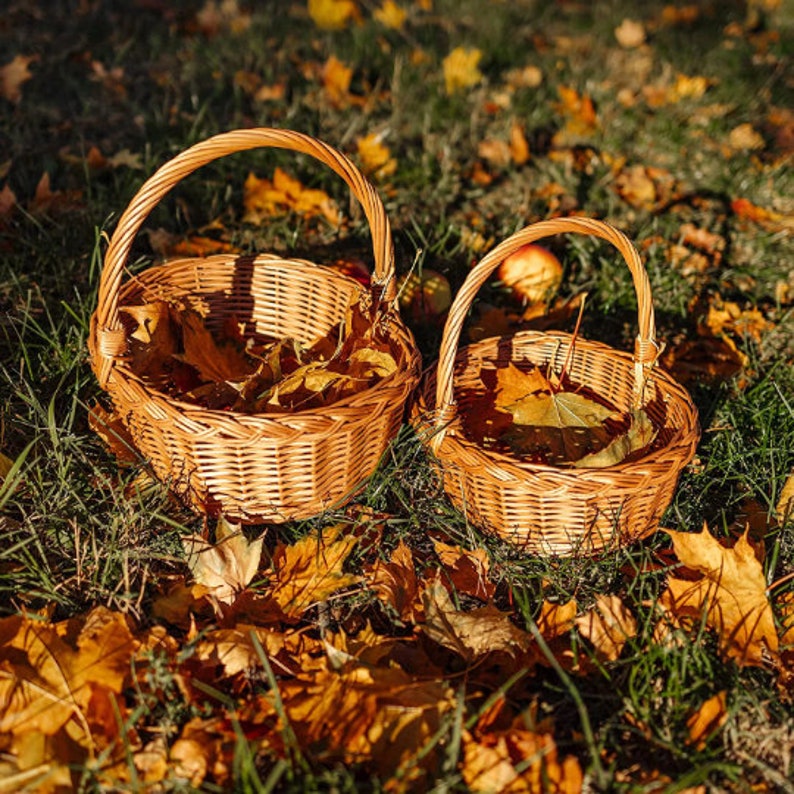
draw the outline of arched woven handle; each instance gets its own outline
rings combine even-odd
[[[434,452],[440,447],[447,427],[456,415],[453,386],[454,363],[463,324],[477,292],[503,260],[523,246],[560,233],[574,232],[596,236],[613,244],[621,253],[631,272],[638,303],[639,330],[634,350],[635,370],[634,395],[635,406],[639,407],[644,403],[645,383],[658,357],[658,348],[655,337],[655,321],[650,283],[647,274],[637,251],[624,234],[608,224],[594,219],[572,217],[541,221],[520,230],[494,248],[471,270],[452,304],[445,326],[440,347],[437,371],[435,432],[431,442]]]
[[[325,164],[342,177],[363,207],[371,232],[374,255],[374,286],[380,287],[382,300],[390,301],[395,297],[394,256],[390,226],[382,203],[373,186],[347,157],[330,146],[308,135],[288,130],[268,128],[256,128],[222,133],[192,146],[166,163],[144,183],[120,218],[106,253],[98,291],[98,304],[93,320],[92,332],[95,336],[95,348],[101,359],[98,376],[101,385],[105,385],[113,366],[113,360],[124,354],[126,342],[119,316],[119,294],[124,270],[135,237],[149,214],[172,187],[200,167],[224,156],[260,147],[280,148],[308,154]]]

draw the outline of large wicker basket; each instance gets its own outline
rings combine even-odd
[[[200,511],[253,521],[281,522],[313,516],[352,497],[372,473],[403,420],[406,403],[420,377],[420,358],[411,333],[402,322],[395,306],[394,256],[389,222],[374,188],[347,157],[321,141],[293,131],[263,128],[227,132],[196,144],[165,164],[143,185],[121,217],[106,254],[99,289],[98,306],[92,320],[89,346],[93,369],[142,455],[148,459],[156,475]],[[362,206],[371,230],[374,258],[373,286],[369,291],[342,273],[309,262],[266,255],[243,257],[224,255],[171,261],[122,280],[133,240],[147,216],[169,190],[190,173],[217,158],[258,147],[274,147],[312,155],[342,177]],[[266,337],[292,337],[308,346],[342,322],[348,306],[359,296],[373,303],[372,317],[390,337],[397,371],[364,391],[326,407],[289,413],[248,414],[208,409],[172,397],[132,371],[127,358],[128,337],[120,317],[120,306],[142,304],[156,299],[184,303],[201,308],[210,332],[232,316]]]
[[[655,366],[658,355],[650,283],[637,251],[622,233],[602,222],[580,217],[544,221],[528,226],[497,246],[471,271],[454,301],[443,333],[437,368],[430,371],[422,383],[412,418],[442,473],[445,490],[453,502],[477,526],[521,547],[525,552],[561,555],[586,554],[627,544],[653,533],[670,502],[681,470],[692,459],[699,436],[697,413],[687,392],[667,374]],[[498,265],[519,247],[553,234],[575,232],[593,235],[612,243],[621,253],[632,274],[638,302],[639,331],[633,356],[596,342],[573,338],[567,333],[525,331],[502,337],[487,339],[458,350],[461,329],[475,295]],[[484,448],[466,436],[461,418],[483,388],[480,376],[482,367],[545,367],[558,372],[568,357],[568,379],[624,413],[643,407],[658,433],[652,447],[639,458],[604,468],[571,468],[530,462],[517,456]]]

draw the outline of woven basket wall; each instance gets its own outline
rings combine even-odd
[[[411,418],[436,462],[449,498],[474,524],[532,553],[560,555],[589,554],[634,542],[653,533],[670,502],[682,469],[692,459],[699,437],[698,414],[686,390],[656,365],[658,353],[650,285],[637,251],[622,233],[602,222],[582,217],[542,221],[523,229],[495,248],[471,271],[454,301],[442,338],[438,364],[424,377]],[[612,243],[619,250],[631,271],[638,300],[639,331],[633,355],[581,338],[573,340],[570,334],[526,332],[481,341],[458,349],[461,330],[476,293],[505,258],[524,245],[551,235],[570,232],[594,235]],[[486,449],[467,437],[461,418],[482,390],[481,370],[513,364],[519,368],[546,367],[558,373],[567,358],[569,382],[585,388],[623,413],[643,407],[658,433],[649,450],[642,457],[604,468],[573,468],[528,462],[515,455]]]
[[[349,159],[323,142],[295,131],[261,128],[224,133],[197,144],[162,166],[140,189],[120,219],[106,254],[89,342],[92,366],[140,451],[159,478],[199,511],[244,520],[281,522],[309,517],[349,500],[373,472],[404,418],[405,406],[420,376],[420,358],[411,334],[400,318],[395,303],[394,258],[390,228],[381,202],[374,189]],[[311,155],[341,176],[362,205],[371,230],[374,255],[373,285],[369,291],[345,275],[310,262],[267,255],[249,257],[226,255],[175,260],[123,279],[132,243],[147,216],[169,190],[190,173],[217,158],[258,147],[275,147]],[[207,409],[172,397],[151,380],[132,371],[127,358],[128,338],[118,308],[158,300],[182,301],[204,313],[209,331],[218,330],[229,316],[254,327],[257,334],[279,338],[291,337],[309,345],[342,322],[349,305],[359,297],[372,303],[374,319],[390,337],[397,371],[364,391],[327,407],[279,414],[252,414]]]

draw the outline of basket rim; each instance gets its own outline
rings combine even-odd
[[[532,461],[523,461],[517,456],[485,448],[467,436],[464,430],[461,416],[457,411],[443,424],[443,430],[439,426],[439,410],[435,403],[437,384],[437,369],[434,362],[426,369],[416,393],[412,414],[412,421],[426,437],[437,459],[443,464],[453,456],[440,454],[445,446],[457,447],[482,460],[481,466],[488,466],[502,470],[513,479],[520,480],[529,474],[541,476],[545,474],[561,477],[572,475],[585,479],[591,478],[606,480],[611,472],[616,475],[638,473],[646,466],[651,456],[661,457],[680,444],[687,436],[687,427],[673,427],[671,437],[660,447],[637,458],[604,467],[582,467],[558,465]],[[689,453],[672,457],[688,460],[696,447],[699,436],[699,422],[697,410],[687,390],[664,369],[655,367],[649,379],[662,389],[664,398],[674,397],[692,420]],[[573,339],[573,335],[561,331],[541,332],[528,329],[497,337],[490,337],[458,348],[453,363],[453,373],[457,373],[460,362],[472,349],[491,347],[498,339],[527,339],[541,343],[551,338]],[[610,357],[616,357],[628,364],[634,364],[634,357],[627,351],[616,349],[603,342],[578,337],[575,343]],[[442,441],[434,445],[431,441],[443,431]],[[464,465],[467,470],[474,470],[475,466]],[[460,462],[451,461],[460,467]]]

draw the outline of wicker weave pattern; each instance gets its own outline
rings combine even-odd
[[[547,220],[525,228],[492,250],[470,273],[454,302],[442,338],[437,369],[425,377],[413,415],[414,422],[433,453],[451,500],[475,523],[534,553],[557,554],[591,553],[632,542],[653,533],[672,497],[679,474],[693,456],[699,435],[697,413],[687,392],[668,375],[654,366],[658,349],[649,280],[637,252],[623,234],[602,222],[581,218]],[[639,331],[633,356],[597,342],[577,339],[568,366],[570,380],[591,390],[623,412],[642,406],[659,432],[652,448],[642,458],[605,468],[566,468],[523,461],[517,457],[484,449],[465,436],[459,416],[482,389],[480,370],[489,367],[548,365],[558,371],[569,354],[572,337],[563,333],[524,332],[487,340],[457,350],[463,322],[478,290],[506,257],[527,243],[562,232],[586,233],[605,239],[617,247],[632,272],[638,300]]]
[[[308,517],[350,498],[372,472],[402,421],[405,405],[419,378],[420,360],[413,338],[394,307],[394,259],[389,223],[375,190],[344,155],[309,136],[286,130],[254,129],[224,133],[194,146],[167,163],[145,183],[122,216],[107,251],[89,343],[94,371],[154,472],[200,510],[248,520],[285,521]],[[309,345],[340,323],[349,304],[358,297],[367,298],[367,292],[354,280],[311,262],[265,255],[246,257],[226,255],[172,261],[149,269],[121,283],[132,242],[148,214],[172,187],[197,168],[219,157],[265,145],[309,154],[339,173],[363,207],[371,229],[375,264],[371,298],[377,307],[374,322],[381,323],[390,339],[398,370],[369,389],[325,408],[279,414],[256,415],[211,410],[173,398],[131,370],[126,360],[127,340],[118,307],[156,300],[184,301],[206,315],[208,329],[220,328],[230,315],[253,326],[257,333],[273,337],[292,337]]]

